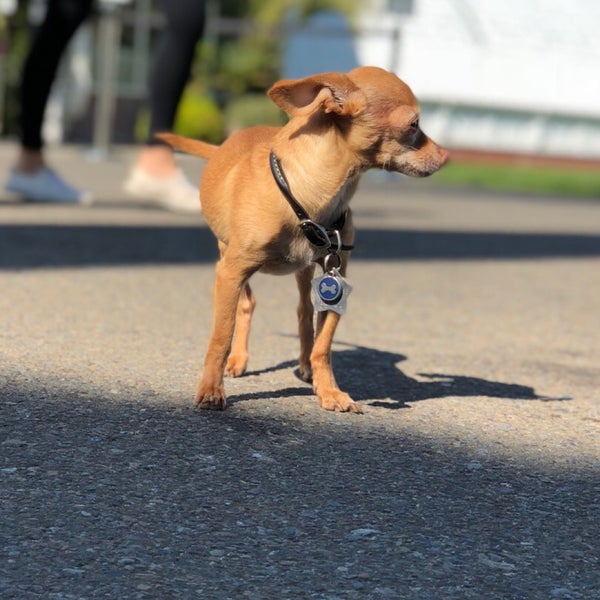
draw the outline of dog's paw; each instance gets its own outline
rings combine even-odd
[[[226,364],[225,371],[225,375],[229,377],[239,377],[243,375],[246,371],[248,360],[248,355],[231,354],[228,359]]]
[[[312,383],[313,377],[312,373],[312,369],[310,363],[304,364],[300,363],[298,369],[297,374],[299,378],[303,381],[308,383]]]
[[[195,404],[199,409],[210,410],[224,410],[226,407],[226,398],[223,386],[222,385],[212,386],[208,386],[201,384],[198,389],[195,399]]]
[[[363,412],[359,405],[355,402],[352,399],[348,394],[337,389],[331,389],[319,395],[320,406],[326,410],[344,412],[352,412],[360,415]]]

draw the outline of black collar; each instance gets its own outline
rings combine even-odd
[[[295,198],[292,193],[288,182],[284,174],[279,160],[272,150],[269,156],[270,168],[276,183],[296,215],[300,221],[299,225],[309,242],[315,246],[326,249],[333,253],[352,250],[353,246],[342,244],[340,232],[343,228],[347,217],[347,210],[343,212],[339,219],[329,227],[325,227],[313,221],[303,207]]]

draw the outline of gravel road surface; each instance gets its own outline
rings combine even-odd
[[[432,183],[370,177],[353,202],[359,234],[348,277],[354,288],[334,345],[334,366],[339,383],[364,408],[363,416],[321,411],[309,387],[296,377],[296,291],[293,277],[255,277],[257,300],[248,376],[227,382],[229,408],[223,413],[198,412],[191,404],[210,329],[215,243],[201,217],[177,215],[126,200],[119,189],[133,150],[119,147],[109,162],[86,162],[74,148],[53,150],[53,164],[96,193],[97,203],[90,208],[25,205],[0,196],[0,599],[269,599],[536,600],[600,598],[600,202],[444,191]],[[0,176],[5,176],[14,148],[0,145]],[[184,168],[196,178],[201,164],[183,157]]]

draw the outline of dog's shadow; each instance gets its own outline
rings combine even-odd
[[[448,397],[485,397],[518,400],[561,401],[571,399],[567,397],[553,398],[537,394],[533,387],[514,383],[508,383],[467,376],[435,373],[419,373],[417,379],[407,375],[397,366],[408,358],[404,355],[362,346],[350,346],[346,349],[332,351],[334,371],[340,388],[349,392],[355,401],[365,401],[371,406],[393,409],[408,408],[413,402]],[[235,401],[274,397],[288,397],[302,395],[312,395],[312,390],[308,384],[304,387],[290,387],[277,392],[269,392],[239,395],[231,399]],[[256,376],[298,366],[295,360],[289,360],[262,370],[249,372],[247,376]],[[336,346],[345,345],[337,341]]]

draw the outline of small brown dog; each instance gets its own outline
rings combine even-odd
[[[349,203],[362,173],[374,167],[418,177],[431,175],[446,163],[449,155],[420,130],[418,102],[408,86],[393,74],[376,67],[360,67],[348,73],[325,73],[298,80],[278,81],[268,92],[269,97],[291,117],[284,127],[258,126],[235,132],[220,147],[166,133],[157,136],[182,151],[208,159],[201,182],[200,194],[205,219],[218,240],[220,259],[217,263],[214,302],[214,327],[196,397],[197,406],[206,409],[225,409],[224,375],[241,376],[248,363],[247,344],[255,302],[248,280],[257,271],[275,274],[295,273],[300,295],[298,311],[300,348],[299,367],[302,379],[311,382],[323,409],[361,413],[360,407],[337,386],[332,371],[330,353],[334,333],[343,309],[348,288],[343,278],[354,233]],[[315,290],[315,304],[319,310],[315,337],[311,288]],[[324,268],[324,275],[313,280],[316,263]]]

